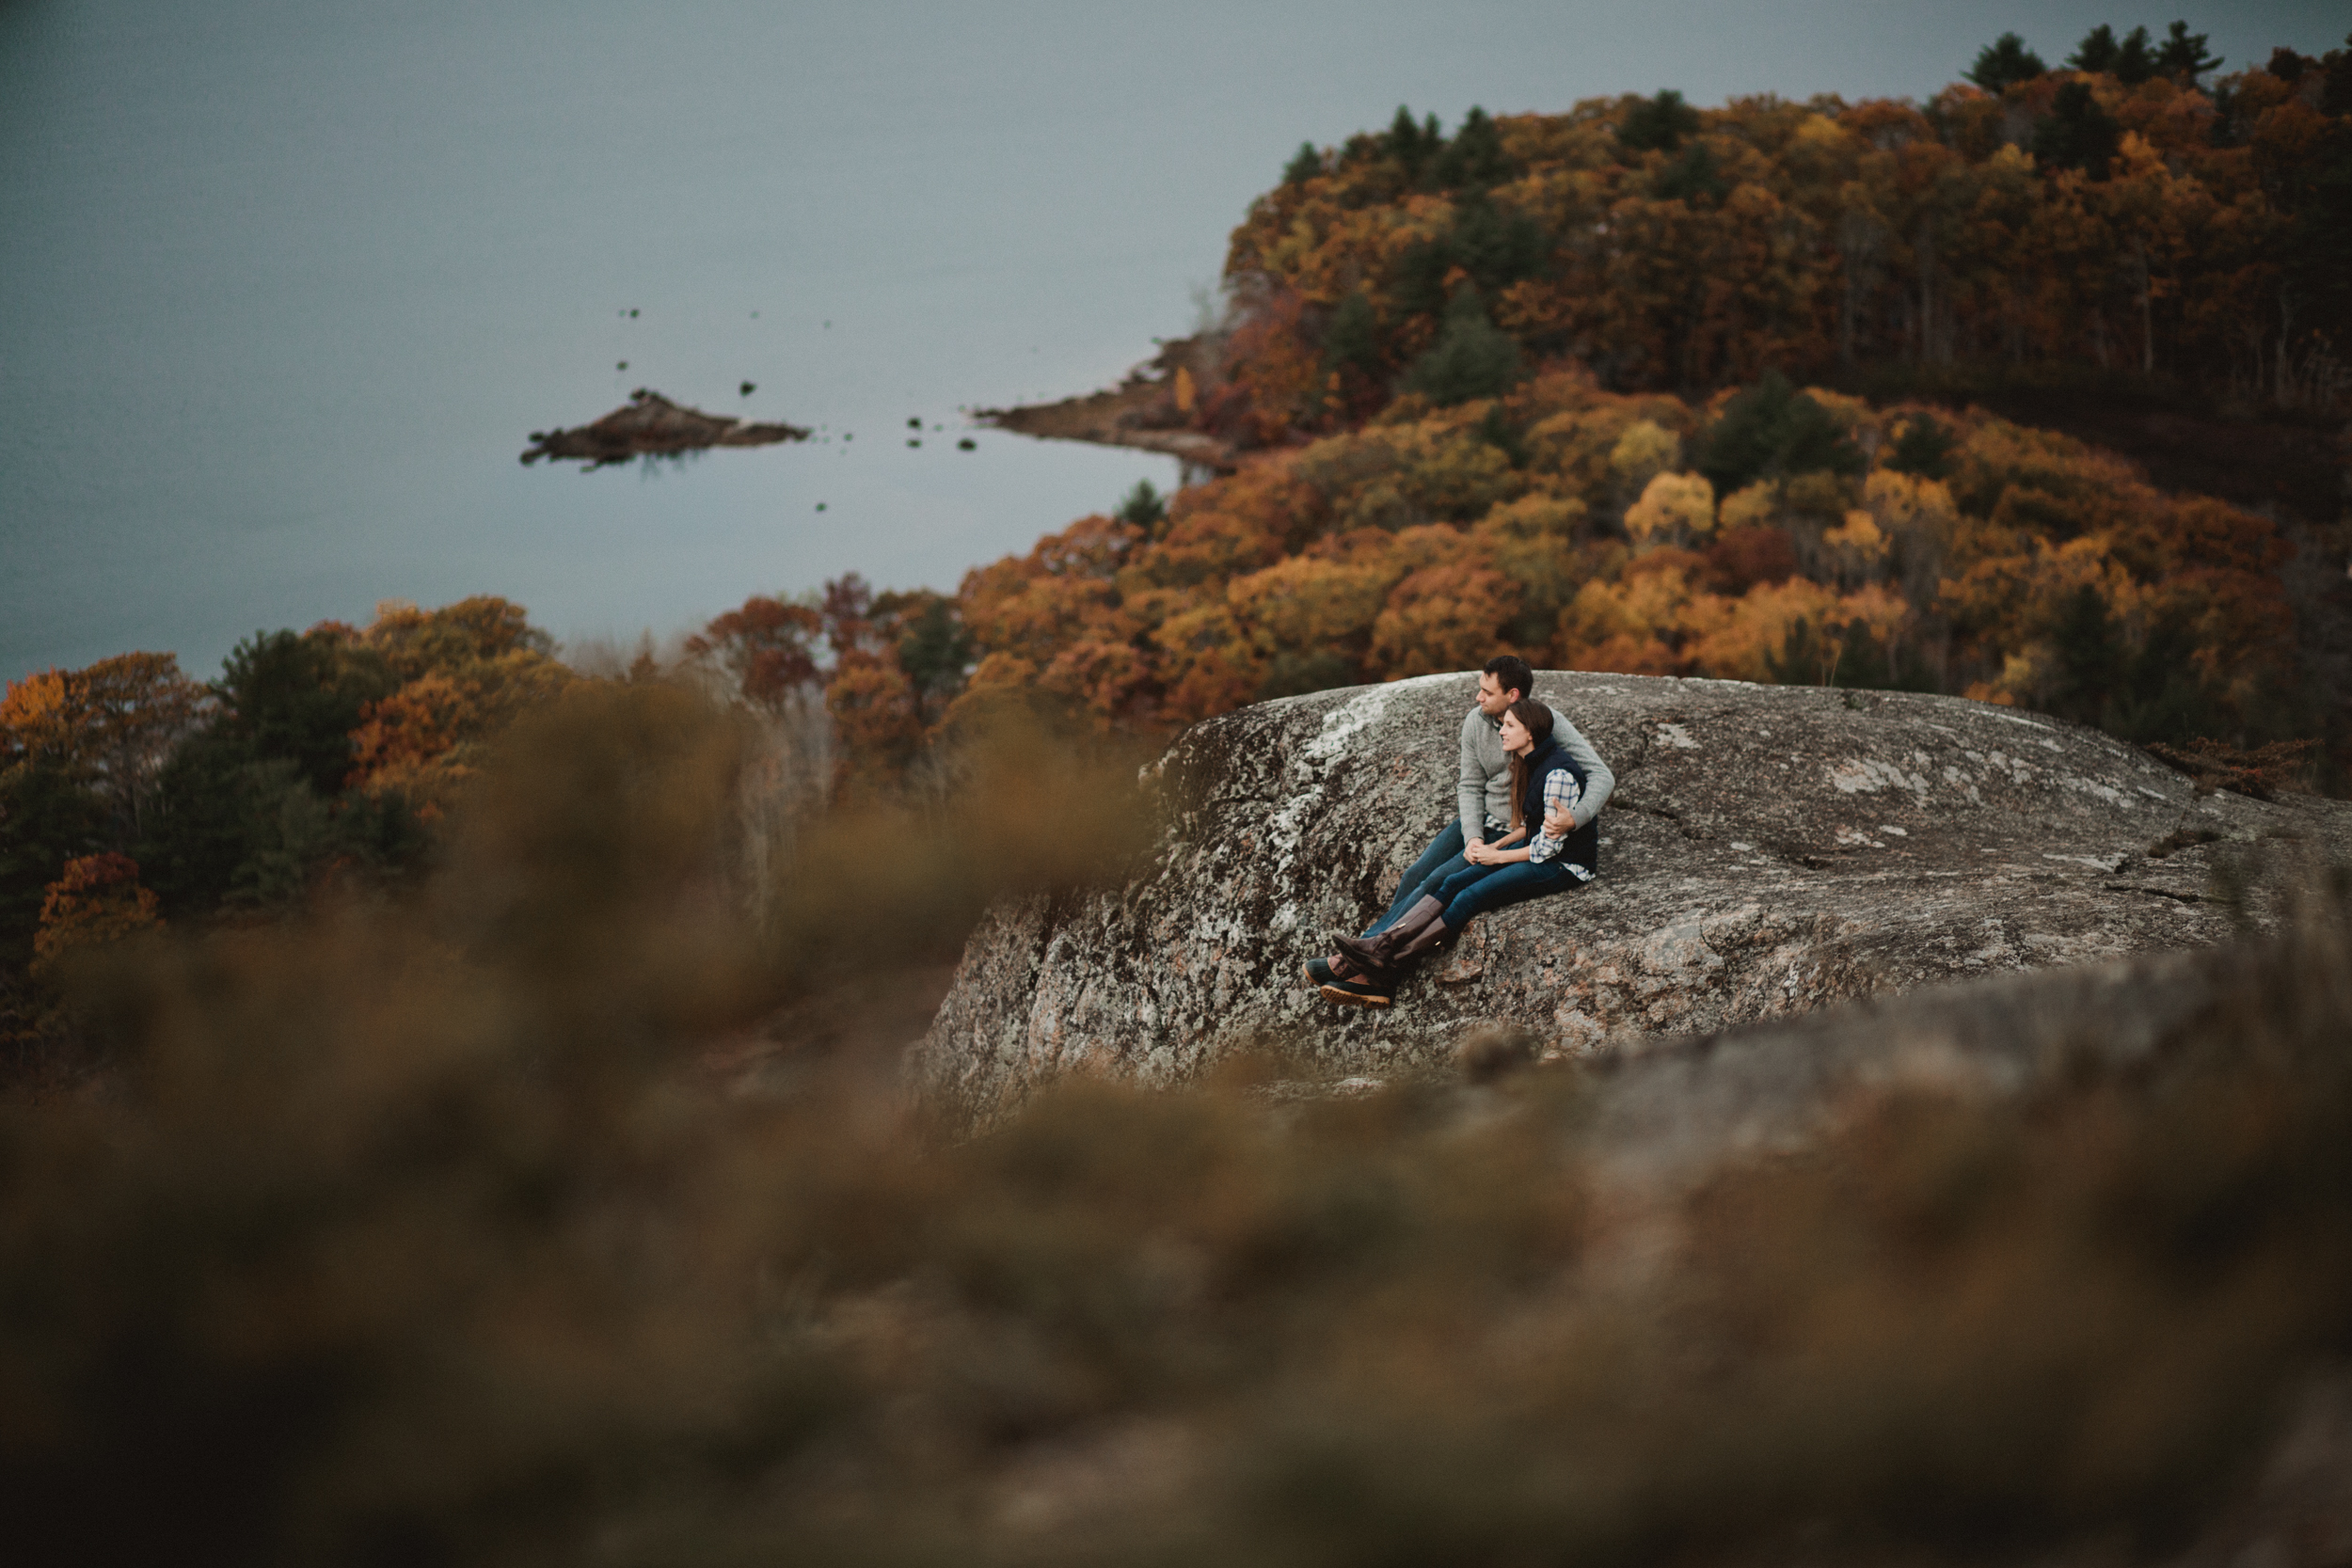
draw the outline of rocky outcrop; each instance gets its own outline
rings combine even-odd
[[[756,423],[677,404],[648,388],[632,391],[629,404],[584,426],[567,430],[531,433],[532,445],[519,458],[526,467],[542,458],[582,460],[588,471],[643,457],[675,457],[716,447],[750,447],[807,440],[810,430],[786,423]]]
[[[2134,748],[2064,721],[1947,697],[1546,672],[1537,689],[1573,718],[1619,775],[1602,821],[1601,878],[1589,887],[1482,918],[1406,986],[1390,1011],[1333,1008],[1301,982],[1299,965],[1384,909],[1399,876],[1453,810],[1455,737],[1475,677],[1441,675],[1270,702],[1195,726],[1156,767],[1167,820],[1150,865],[1119,892],[1000,905],[972,937],[955,984],[909,1064],[920,1092],[961,1116],[984,1121],[1057,1074],[1083,1069],[1180,1084],[1229,1053],[1266,1046],[1370,1075],[1442,1061],[1469,1025],[1499,1021],[1531,1032],[1548,1055],[1586,1055],[1642,1036],[1705,1033],[1938,982],[2205,944],[2277,919],[2282,895],[2316,865],[2352,863],[2352,805],[2296,795],[2270,801],[2210,793]]]
[[[1240,465],[1240,453],[1232,442],[1192,427],[1195,389],[1214,375],[1214,358],[1209,340],[1198,337],[1169,341],[1152,359],[1133,369],[1116,388],[1045,404],[974,411],[974,419],[993,427],[1043,439],[1073,440],[1160,452],[1211,472],[1232,472]]]

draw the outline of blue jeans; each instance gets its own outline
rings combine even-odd
[[[1447,824],[1399,881],[1397,895],[1386,913],[1361,934],[1368,938],[1386,929],[1423,896],[1433,894],[1444,878],[1467,868],[1469,863],[1463,857],[1466,842],[1459,817],[1454,817]]]
[[[1445,879],[1428,893],[1444,901],[1443,923],[1449,931],[1459,932],[1475,915],[1567,890],[1582,884],[1563,860],[1556,858],[1542,863],[1518,862],[1496,866],[1468,865]]]

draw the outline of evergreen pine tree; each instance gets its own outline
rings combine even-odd
[[[2030,50],[2020,36],[2008,31],[1981,51],[1966,75],[1967,80],[1989,92],[2000,93],[2010,87],[2043,73],[2047,69],[2041,57]]]
[[[2154,70],[2187,86],[2194,86],[2198,78],[2220,65],[2222,58],[2208,51],[2209,34],[2189,34],[2185,20],[2175,20],[2169,26],[2167,37],[2154,55]]]
[[[1493,325],[1476,291],[1465,287],[1447,305],[1442,330],[1437,343],[1410,368],[1402,384],[1404,390],[1422,393],[1441,406],[1502,394],[1518,380],[1521,369],[1518,343]]]
[[[1138,480],[1113,515],[1117,519],[1150,532],[1167,517],[1166,501],[1148,479]]]
[[[1784,478],[1816,470],[1855,475],[1867,467],[1867,458],[1826,407],[1798,390],[1778,370],[1768,371],[1756,385],[1731,400],[1701,436],[1699,468],[1721,495],[1728,495],[1760,478]]]
[[[1324,366],[1327,372],[1351,368],[1369,375],[1378,375],[1382,363],[1376,311],[1362,288],[1351,290],[1334,309],[1325,328],[1322,343]]]
[[[2111,73],[2126,86],[2135,86],[2153,78],[2157,70],[2149,34],[2146,26],[2136,26],[2123,40],[2117,52]]]
[[[2030,148],[2039,163],[2044,166],[2079,169],[2095,179],[2104,177],[2120,146],[2122,126],[2099,105],[2089,85],[2076,79],[2061,86],[2053,103],[2052,114],[2036,128]]]
[[[1512,178],[1517,171],[1503,150],[1501,135],[1491,118],[1480,107],[1472,106],[1436,166],[1437,184],[1445,189],[1484,189]]]
[[[1617,137],[1622,146],[1633,150],[1675,150],[1685,137],[1697,132],[1701,123],[1698,110],[1686,103],[1678,90],[1662,89],[1650,100],[1637,102],[1617,127]]]
[[[2120,52],[2120,46],[2111,26],[2103,23],[2086,35],[2074,54],[2066,62],[2070,68],[2086,72],[2112,73]]]

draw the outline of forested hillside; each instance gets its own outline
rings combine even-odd
[[[1409,394],[1367,425],[1183,492],[1164,515],[1149,505],[1079,522],[1030,553],[972,573],[961,599],[980,658],[975,688],[1042,686],[1115,721],[1184,722],[1265,696],[1475,665],[1501,646],[1558,667],[1947,690],[2103,722],[2130,738],[2278,737],[2315,720],[2296,685],[2296,645],[2278,571],[2284,550],[2269,520],[2209,499],[2168,497],[2137,479],[2127,465],[2061,436],[1905,404],[1883,410],[1774,378],[1699,405],[1664,394],[1610,394],[1568,370],[1534,378],[1504,396],[1440,407]]]
[[[1751,99],[1699,110],[1674,93],[1589,101],[1563,115],[1469,116],[1452,137],[1401,109],[1391,129],[1300,154],[1233,234],[1226,272],[1244,310],[1202,419],[1260,442],[1345,426],[1386,404],[1398,377],[1442,397],[1497,388],[1514,355],[1466,351],[1492,329],[1523,359],[1573,358],[1613,389],[1704,390],[1777,371],[1804,381],[1871,368],[2025,367],[2170,377],[2281,408],[2332,407],[2352,375],[2352,280],[2343,264],[2352,228],[2352,50],[2313,60],[2281,48],[2265,67],[2210,80],[2201,37],[2125,51],[2104,27],[2084,41],[2076,69],[2046,70],[2011,37],[1985,52],[1974,74],[1926,102]]]
[[[1498,645],[1572,668],[1929,689],[2032,705],[2180,749],[2323,742],[2334,782],[2352,757],[2352,597],[2345,586],[2344,417],[2352,304],[2352,48],[2217,77],[2202,38],[2177,24],[2164,40],[2098,28],[2058,71],[2007,36],[1930,103],[1751,100],[1702,111],[1671,93],[1588,102],[1563,115],[1468,116],[1454,135],[1401,110],[1389,130],[1301,152],[1232,235],[1227,322],[1168,363],[1160,402],[1127,418],[1216,434],[1243,453],[1237,472],[1089,519],[966,578],[955,608],[975,657],[974,691],[1039,688],[1115,725],[1170,726],[1270,695],[1473,664]],[[854,731],[914,743],[936,673],[908,668],[905,683],[868,670],[833,705]]]

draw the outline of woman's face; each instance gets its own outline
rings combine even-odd
[[[1527,730],[1515,714],[1506,713],[1501,721],[1500,738],[1506,752],[1517,752],[1526,748],[1531,738]]]

